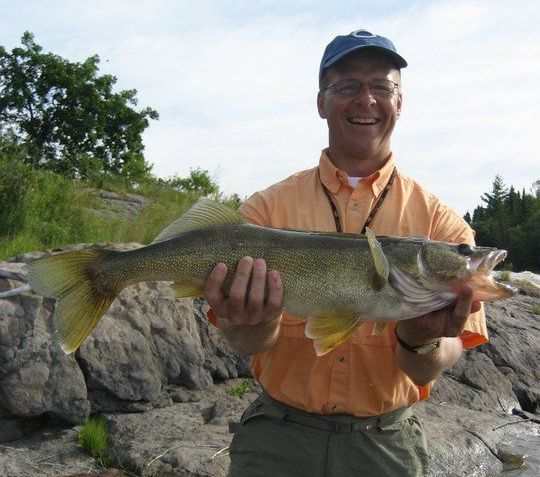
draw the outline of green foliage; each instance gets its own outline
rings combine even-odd
[[[532,307],[532,312],[535,314],[540,315],[540,305],[537,304],[533,304]]]
[[[71,62],[53,53],[44,53],[30,32],[25,32],[21,39],[22,47],[14,48],[10,53],[0,46],[0,135],[9,137],[14,146],[25,148],[24,163],[44,168],[72,178],[90,179],[102,173],[118,174],[133,180],[138,180],[148,175],[151,168],[145,161],[143,153],[142,133],[148,127],[150,119],[158,119],[158,113],[149,107],[137,112],[133,107],[137,105],[136,89],[112,92],[117,79],[111,75],[98,75],[100,59],[97,55],[89,57],[81,63]]]
[[[189,193],[172,186],[172,179],[160,179],[149,176],[135,184],[124,176],[101,173],[91,181],[72,180],[55,173],[31,166],[24,162],[24,149],[0,138],[0,259],[17,255],[29,251],[51,249],[75,243],[101,243],[108,242],[123,243],[128,242],[149,243],[166,227],[184,213],[198,197],[197,191],[201,193],[213,190],[213,198],[236,208],[241,202],[239,195],[223,196],[218,190],[217,184],[213,183],[211,189],[193,188]],[[104,189],[121,194],[125,192],[137,193],[149,199],[146,206],[134,219],[120,216],[104,217],[95,212],[103,204],[92,189]],[[198,182],[193,178],[202,178],[200,174],[192,174],[188,179],[194,184],[208,184],[202,180]]]
[[[229,395],[237,397],[240,397],[247,392],[251,391],[252,390],[251,381],[248,379],[243,379],[241,383],[237,385],[232,387],[228,392]]]
[[[107,449],[109,444],[109,439],[105,421],[102,417],[89,417],[79,432],[78,437],[79,444],[93,457],[99,457],[103,455]]]
[[[210,178],[208,171],[200,168],[190,169],[190,173],[188,177],[184,178],[180,178],[176,176],[166,180],[165,183],[166,183],[175,189],[181,191],[199,196],[207,196],[217,192],[218,188],[217,184]]]
[[[39,242],[47,245],[51,245],[65,242],[70,236],[70,230],[80,229],[82,217],[76,206],[77,202],[73,185],[71,181],[67,181],[58,175],[47,171],[39,171],[22,163],[19,159],[0,154],[0,231],[0,247],[7,240],[18,242],[24,242],[20,234],[32,237],[39,237]],[[32,245],[38,245],[34,239]]]
[[[485,205],[476,207],[473,213],[472,221],[468,212],[464,217],[476,231],[476,240],[478,245],[497,247],[508,251],[508,257],[502,266],[506,268],[518,271],[523,270],[540,271],[540,181],[536,181],[533,185],[530,193],[516,191],[513,186],[509,188],[505,185],[502,178],[497,175],[493,183],[492,191],[482,195],[481,199]]]
[[[100,181],[103,188],[118,192],[135,192],[144,196],[149,200],[148,205],[134,218],[112,217],[102,217],[93,210],[99,207],[99,201],[89,188],[94,184],[71,180],[49,171],[40,170],[25,164],[18,157],[0,153],[0,258],[10,257],[24,252],[59,247],[74,243],[133,242],[148,243],[192,204],[194,198],[185,193],[179,192],[153,179],[141,183],[135,190],[127,185],[122,177],[101,176]]]
[[[241,205],[242,205],[243,201],[237,193],[234,193],[230,196],[222,199],[222,202],[226,205],[233,209],[238,210]]]

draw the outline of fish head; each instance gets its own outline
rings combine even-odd
[[[488,301],[507,299],[515,293],[515,289],[509,286],[495,281],[492,274],[494,267],[506,258],[507,254],[505,250],[490,247],[474,246],[465,243],[459,244],[451,244],[439,242],[426,241],[418,254],[419,268],[423,268],[422,275],[424,283],[431,281],[435,284],[445,285],[457,293],[459,293],[465,284],[473,289],[473,299],[477,301]]]
[[[507,252],[496,248],[475,246],[467,244],[455,244],[433,241],[423,238],[412,237],[400,240],[390,239],[383,243],[383,250],[389,261],[391,282],[392,286],[405,300],[427,308],[432,308],[453,301],[466,284],[473,289],[473,300],[478,301],[489,301],[500,300],[511,297],[516,290],[509,286],[495,281],[492,275],[493,268],[506,258]]]

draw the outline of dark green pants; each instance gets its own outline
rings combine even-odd
[[[231,461],[228,477],[422,477],[427,475],[428,460],[425,439],[422,426],[409,408],[397,410],[378,417],[365,419],[342,416],[321,417],[291,409],[263,394],[249,406],[243,415],[229,449]]]

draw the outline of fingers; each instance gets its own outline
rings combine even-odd
[[[214,268],[206,281],[204,289],[205,297],[210,306],[213,308],[217,316],[223,316],[226,312],[226,304],[225,297],[222,291],[223,284],[227,274],[227,266],[223,263],[218,263]]]
[[[279,273],[273,270],[268,274],[266,262],[259,258],[255,260],[250,257],[243,257],[238,263],[227,297],[222,291],[227,271],[225,264],[219,264],[213,269],[205,285],[205,297],[217,316],[221,319],[225,318],[231,325],[253,325],[272,321],[281,314],[283,299],[283,287]],[[268,296],[265,295],[268,289]]]
[[[458,296],[458,298],[452,312],[446,336],[450,336],[454,337],[460,335],[470,314],[473,303],[473,291],[470,287],[466,286]]]
[[[272,319],[277,317],[281,313],[283,306],[283,286],[280,274],[277,270],[271,270],[268,274],[268,296],[266,304],[267,313]]]
[[[257,322],[264,307],[266,280],[266,276],[267,270],[265,261],[261,259],[256,259],[253,264],[251,279],[248,297],[246,305],[246,310],[251,322]]]
[[[254,261],[252,257],[243,257],[238,263],[229,292],[228,301],[228,313],[227,317],[233,325],[245,324],[245,318],[244,314],[246,306],[246,299],[247,291],[251,276]]]

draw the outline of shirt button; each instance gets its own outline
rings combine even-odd
[[[341,354],[337,357],[338,361],[343,362],[345,358],[343,354]]]
[[[358,205],[357,203],[353,203],[352,208],[353,210],[357,210],[358,209]]]

